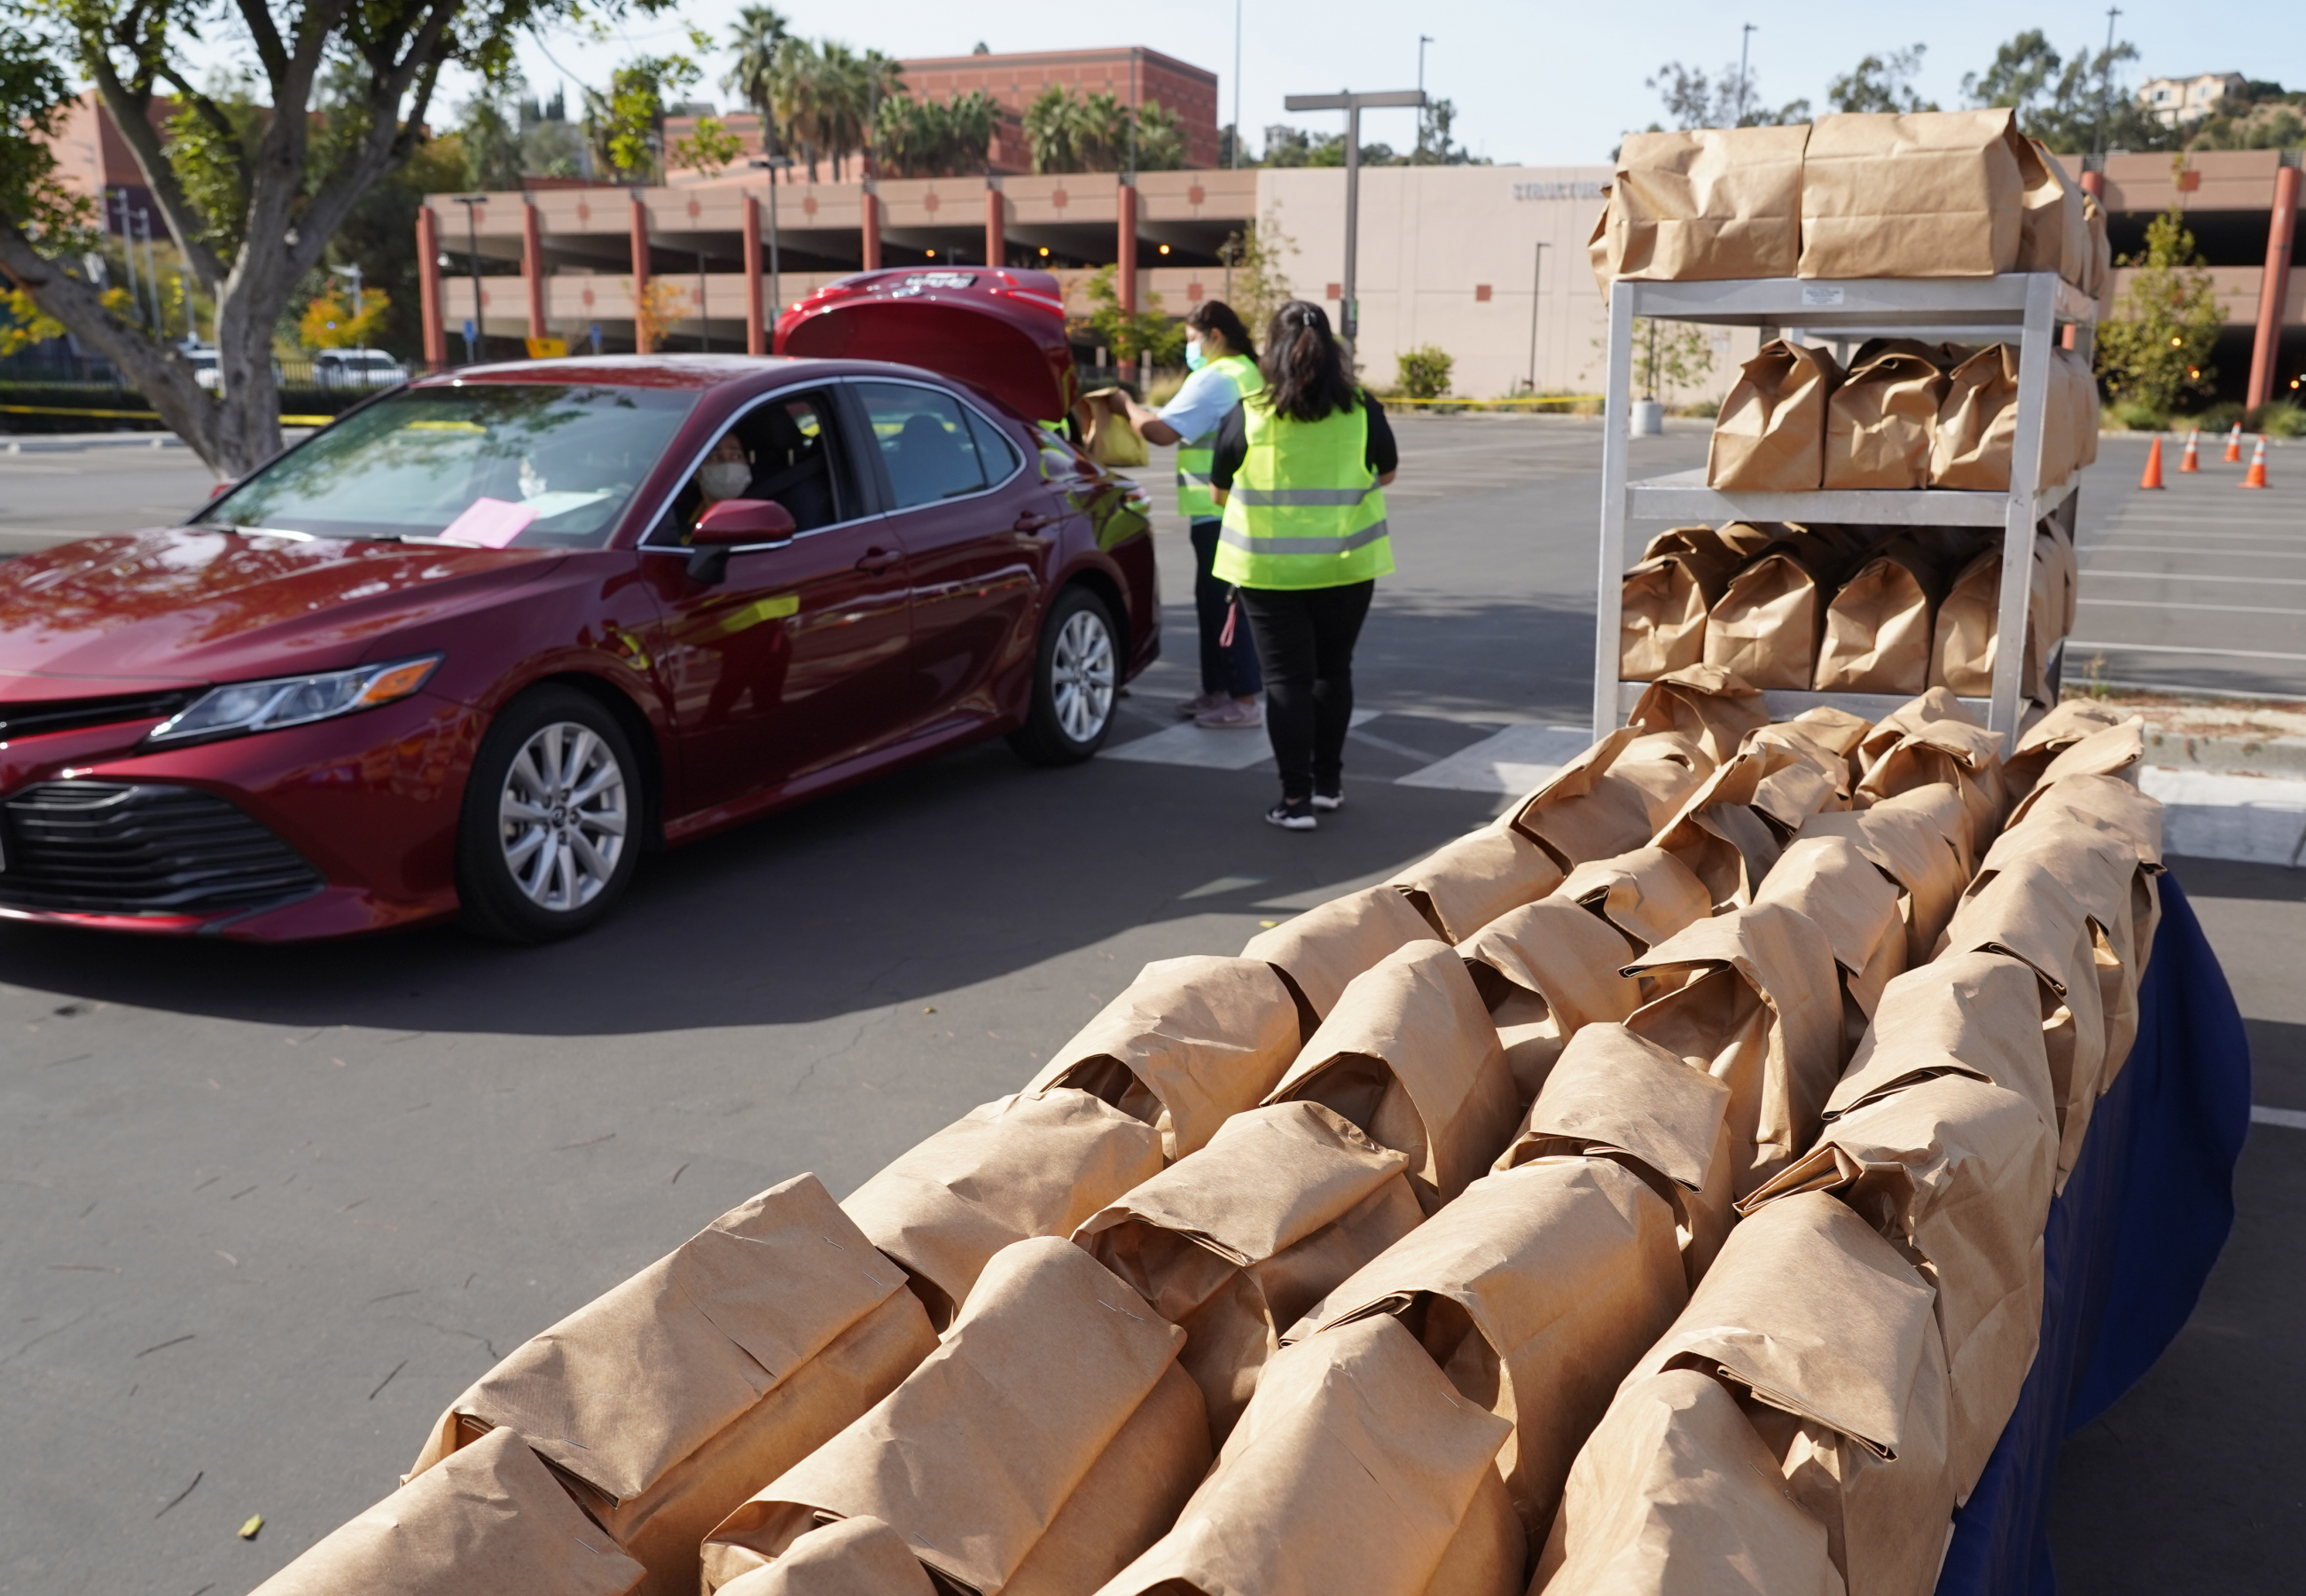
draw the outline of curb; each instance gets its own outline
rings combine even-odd
[[[2144,737],[2144,763],[2168,768],[2235,774],[2297,777],[2306,776],[2306,738],[2239,738],[2187,735],[2163,731],[2148,725]]]
[[[173,432],[151,431],[8,436],[0,452],[10,456],[33,453],[73,452],[94,448],[132,448],[157,449],[186,448],[182,439]]]

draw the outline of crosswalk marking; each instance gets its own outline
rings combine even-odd
[[[1247,771],[1271,758],[1271,747],[1265,729],[1206,729],[1187,721],[1105,751],[1101,757],[1106,759],[1228,771]],[[1354,711],[1350,724],[1355,728],[1377,718],[1381,711]]]
[[[1551,778],[1563,766],[1592,745],[1591,728],[1524,724],[1508,727],[1475,744],[1396,780],[1398,785],[1511,794],[1527,793]]]

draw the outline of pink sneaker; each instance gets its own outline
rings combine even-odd
[[[1191,698],[1178,702],[1174,707],[1175,714],[1181,719],[1192,720],[1219,706],[1233,702],[1227,695],[1213,692],[1205,692]]]
[[[1195,725],[1210,729],[1243,730],[1260,728],[1263,722],[1261,704],[1254,700],[1246,703],[1228,697],[1221,700],[1220,704],[1195,717]]]

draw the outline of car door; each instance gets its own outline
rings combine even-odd
[[[905,696],[916,723],[932,727],[958,720],[991,719],[1013,695],[1001,690],[1011,674],[1029,670],[1038,640],[1033,628],[1063,508],[1027,465],[1019,447],[978,407],[947,388],[919,380],[875,380],[850,383],[868,425],[890,515],[905,549],[911,577],[912,644]]]
[[[903,544],[864,490],[862,462],[831,388],[781,392],[751,406],[725,429],[743,444],[754,470],[743,497],[775,499],[793,515],[798,531],[789,541],[699,557],[686,542],[703,503],[695,469],[645,546],[645,567],[664,611],[665,672],[673,690],[688,808],[704,809],[801,778],[892,740],[903,731],[910,603]]]

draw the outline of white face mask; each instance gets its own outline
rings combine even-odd
[[[730,499],[740,495],[749,484],[752,474],[751,465],[739,462],[712,461],[705,464],[698,474],[699,483],[705,494],[716,499]]]

